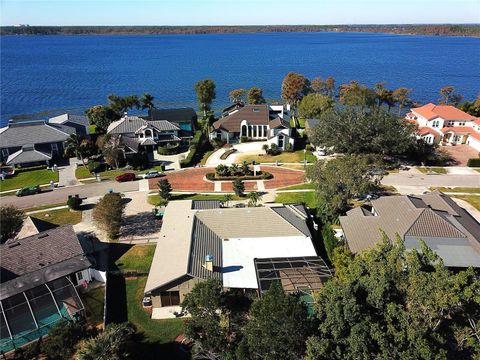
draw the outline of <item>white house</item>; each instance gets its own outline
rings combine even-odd
[[[238,142],[242,137],[246,137],[251,141],[266,141],[270,144],[276,144],[279,148],[283,150],[287,149],[289,143],[293,147],[294,141],[290,124],[289,108],[282,105],[270,105],[263,104],[257,105],[236,106],[213,124],[210,134],[210,139],[218,138],[228,143]]]
[[[421,107],[413,108],[406,116],[406,120],[418,126],[417,135],[428,143],[440,143],[444,145],[466,144],[480,152],[480,119],[466,113],[450,105],[437,105],[430,103]]]

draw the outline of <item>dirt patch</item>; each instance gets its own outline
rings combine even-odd
[[[447,146],[441,146],[440,149],[445,152],[446,152],[451,156],[454,161],[452,165],[459,166],[467,166],[467,163],[470,158],[478,158],[480,153],[468,145],[462,144],[463,145]]]

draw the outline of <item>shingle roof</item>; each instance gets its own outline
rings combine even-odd
[[[50,118],[48,122],[51,123],[60,124],[71,123],[83,126],[88,126],[89,122],[86,116],[82,115],[77,115],[66,113],[64,114]]]
[[[213,125],[214,130],[220,128],[232,132],[238,132],[240,129],[240,125],[243,120],[245,120],[251,125],[268,125],[270,120],[270,115],[269,106],[264,104],[260,105],[247,105],[239,110],[224,117],[216,121]]]
[[[55,279],[89,267],[90,263],[84,256],[84,252],[74,231],[72,225],[66,225],[49,230],[18,240],[11,239],[5,243],[0,245],[0,261],[3,274],[8,274],[9,278],[6,282],[4,277],[0,286],[0,300],[12,295]]]
[[[178,108],[174,109],[153,109],[149,111],[148,119],[155,120],[166,120],[172,122],[183,122],[190,121],[197,117],[196,113],[193,108]]]
[[[276,118],[272,120],[271,120],[269,124],[270,128],[277,128],[279,127],[290,128],[290,126],[289,122],[279,117]]]
[[[429,209],[424,209],[409,229],[405,232],[405,236],[429,237],[462,238],[466,236],[454,226],[437,214],[433,210]]]
[[[69,126],[54,124],[48,124],[44,121],[30,121],[26,122],[9,123],[5,130],[0,133],[0,147],[13,147],[22,146],[26,144],[34,144],[47,143],[62,142],[66,140],[71,134],[75,133],[75,129]]]
[[[16,152],[8,156],[6,163],[8,165],[13,165],[27,163],[47,161],[52,159],[52,155],[36,150],[32,147],[24,147]]]

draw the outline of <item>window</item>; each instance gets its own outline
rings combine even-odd
[[[257,126],[253,126],[253,137],[257,137]]]
[[[160,294],[162,307],[167,306],[176,306],[180,304],[180,299],[179,292],[177,291],[162,291]]]
[[[57,150],[58,152],[58,145],[56,143],[52,143],[51,146],[51,150],[56,152]]]
[[[247,129],[247,125],[242,125],[241,132],[241,136],[248,136]]]
[[[456,122],[452,121],[448,121],[447,126],[454,126],[454,123]]]
[[[8,148],[5,148],[1,150],[1,153],[3,157],[7,157],[9,156],[9,152]]]
[[[457,125],[461,126],[465,126],[466,124],[466,122],[461,122]]]
[[[433,121],[432,126],[434,128],[438,128],[440,123],[437,119],[436,121]]]

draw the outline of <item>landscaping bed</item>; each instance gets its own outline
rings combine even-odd
[[[278,155],[269,155],[265,154],[251,155],[246,154],[244,155],[239,155],[236,160],[236,163],[241,163],[245,160],[249,162],[255,161],[257,163],[274,163],[278,161],[280,163],[299,163],[304,161],[305,155],[303,150],[299,150],[292,152],[285,152],[285,151]],[[306,157],[307,163],[312,163],[317,160],[311,151],[306,151]]]

